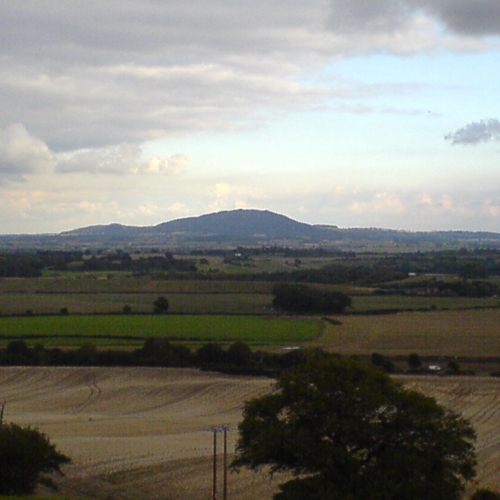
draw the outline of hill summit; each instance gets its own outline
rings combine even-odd
[[[176,246],[191,246],[211,244],[232,244],[247,245],[283,243],[298,243],[317,239],[325,230],[325,226],[316,226],[294,220],[286,216],[275,213],[268,210],[246,209],[236,209],[207,214],[199,216],[176,219],[153,226],[141,227],[116,224],[90,226],[60,233],[66,239],[82,239],[90,241],[115,242],[124,241],[157,244],[164,244]]]
[[[288,217],[267,210],[245,209],[236,209],[180,219],[162,223],[154,227],[153,231],[164,233],[173,233],[186,232],[209,235],[215,235],[242,237],[254,237],[263,236],[273,238],[277,237],[286,238],[312,236],[314,232],[314,226],[294,220]]]
[[[246,209],[236,209],[177,219],[151,226],[140,227],[119,224],[95,225],[51,235],[0,235],[0,243],[15,248],[64,248],[107,247],[150,248],[154,247],[183,250],[211,248],[233,248],[237,246],[259,246],[316,247],[370,251],[377,248],[386,251],[414,251],[418,249],[438,249],[464,247],[475,248],[500,247],[500,234],[488,232],[456,231],[411,231],[371,228],[339,228],[333,225],[311,225],[268,210]]]

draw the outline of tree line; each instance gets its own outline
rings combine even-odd
[[[254,350],[245,342],[237,341],[225,348],[217,342],[209,342],[194,350],[184,345],[173,342],[167,338],[152,338],[145,340],[140,348],[128,351],[115,349],[100,349],[92,344],[86,344],[74,349],[49,348],[39,344],[30,347],[24,340],[13,340],[4,348],[0,349],[0,366],[94,366],[191,367],[238,374],[273,375],[278,371],[302,362],[304,354],[301,349],[293,349],[279,353]]]
[[[388,253],[377,254],[369,253],[357,254],[353,252],[331,251],[320,249],[295,249],[276,247],[247,248],[239,247],[232,250],[203,250],[192,252],[184,258],[175,257],[170,251],[162,254],[142,255],[137,252],[133,254],[120,249],[104,252],[47,250],[32,252],[0,252],[0,277],[23,277],[40,276],[43,270],[62,271],[129,271],[139,273],[170,272],[179,272],[186,279],[203,277],[211,280],[228,279],[240,279],[254,281],[287,281],[319,283],[368,285],[404,279],[410,273],[437,273],[457,276],[462,279],[486,279],[490,276],[500,276],[500,249],[480,249],[470,250],[464,249],[422,252]],[[242,275],[203,270],[198,269],[196,256],[202,256],[206,264],[207,256],[227,257],[237,254],[247,261],[260,256],[295,258],[294,268],[288,271],[246,273]],[[302,266],[301,258],[331,258],[331,262],[320,269],[308,269]]]

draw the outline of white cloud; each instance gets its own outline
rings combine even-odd
[[[125,143],[115,147],[96,149],[78,152],[71,155],[59,155],[55,168],[56,173],[81,173],[81,172],[93,174],[152,174],[175,175],[180,174],[187,162],[187,157],[181,154],[177,154],[169,158],[164,158],[154,157],[144,161],[141,156],[141,149],[138,145]]]
[[[365,201],[356,201],[351,205],[350,210],[357,214],[373,213],[396,214],[406,214],[408,211],[407,207],[398,194],[389,192],[378,192],[373,195],[372,199]]]
[[[176,175],[181,173],[183,168],[187,162],[187,157],[183,155],[178,154],[169,158],[163,159],[156,157],[152,158],[138,168],[138,172],[153,174]]]
[[[29,133],[23,125],[19,124],[13,124],[0,131],[0,176],[12,180],[23,180],[25,175],[40,172],[53,165],[53,156],[46,144]]]

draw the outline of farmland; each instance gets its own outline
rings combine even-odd
[[[0,368],[1,397],[7,400],[6,418],[22,425],[35,425],[50,436],[59,449],[73,458],[73,464],[65,468],[66,478],[55,478],[60,486],[60,494],[68,498],[147,500],[156,498],[183,500],[211,498],[212,476],[212,433],[208,431],[213,425],[229,424],[229,453],[231,458],[244,401],[270,390],[273,381],[267,379],[230,376],[184,369],[132,368],[14,368]],[[479,461],[477,486],[496,488],[500,480],[500,421],[496,412],[500,401],[500,380],[487,377],[400,377],[401,381],[436,398],[438,402],[470,419],[479,436],[476,445]],[[279,475],[271,479],[263,473],[244,472],[228,475],[229,497],[241,500],[270,499],[280,480]]]
[[[448,271],[455,258],[460,265],[482,256],[460,252],[454,255],[399,257],[382,255],[307,257],[307,252],[299,258],[267,255],[240,258],[177,256],[177,261],[188,260],[187,271],[138,273],[117,269],[131,260],[113,252],[112,259],[98,256],[92,262],[111,269],[82,271],[89,256],[63,270],[43,269],[39,276],[0,278],[0,348],[15,340],[24,340],[33,350],[37,344],[66,349],[89,346],[132,351],[151,338],[168,339],[195,349],[208,341],[225,345],[241,340],[253,348],[276,352],[287,346],[321,347],[331,352],[368,357],[376,353],[396,359],[405,366],[410,352],[443,364],[453,358],[463,366],[482,364],[478,373],[485,375],[500,368],[500,298],[490,291],[499,284],[498,273],[475,284],[474,278],[457,277],[461,266]],[[114,499],[160,498],[180,500],[209,497],[211,484],[211,434],[206,430],[214,425],[230,424],[229,449],[233,449],[243,401],[270,389],[270,379],[229,376],[190,369],[156,368],[107,368],[1,367],[0,371],[1,399],[8,401],[6,419],[37,426],[75,460],[61,484],[61,494],[69,498]],[[436,397],[440,403],[470,418],[478,433],[479,485],[496,486],[500,480],[497,462],[500,455],[500,424],[495,412],[500,400],[500,379],[488,376],[400,377],[408,384]],[[272,308],[273,284],[288,280],[350,295],[353,305],[342,315],[289,316]],[[276,489],[278,479],[244,472],[230,479],[230,497],[243,500],[268,499]],[[153,303],[158,296],[168,297],[169,314],[153,314]],[[488,253],[488,272],[495,272],[499,259]],[[445,262],[447,273],[428,274],[442,271],[434,261]],[[418,266],[420,276],[407,275]],[[193,261],[198,264],[198,272],[191,271]]]
[[[500,358],[500,309],[474,309],[470,310],[457,310],[418,312],[407,312],[384,315],[351,315],[340,318],[341,325],[328,325],[323,336],[311,344],[344,354],[368,354],[376,352],[389,356],[407,355],[412,352],[422,355],[445,356],[459,356],[472,357],[476,356]]]
[[[322,285],[329,290],[342,290],[351,295],[353,302],[346,315],[331,317],[337,325],[316,317],[281,317],[272,308],[272,282],[227,280],[217,281],[194,279],[158,279],[154,277],[134,277],[127,273],[100,273],[64,273],[59,276],[46,276],[35,278],[0,278],[0,347],[15,339],[25,339],[29,344],[41,343],[48,346],[76,346],[91,343],[98,347],[137,347],[148,337],[165,337],[194,346],[207,341],[216,341],[226,344],[238,340],[244,341],[254,348],[276,348],[292,344],[317,346],[347,354],[369,355],[375,352],[390,356],[403,356],[412,352],[428,356],[453,356],[500,357],[500,343],[497,339],[500,302],[499,297],[436,297],[409,295],[382,295],[372,293],[373,288],[348,285]],[[170,307],[168,316],[151,315],[153,302],[160,294],[168,297]],[[127,305],[131,314],[122,313]]]
[[[312,340],[321,334],[323,325],[319,319],[300,319],[258,316],[178,315],[112,315],[50,316],[33,317],[29,316],[0,318],[0,339],[4,344],[13,339],[24,339],[29,343],[41,343],[45,345],[68,346],[80,345],[90,342],[96,346],[115,347],[139,347],[147,338],[167,338],[189,345],[210,342],[225,344],[240,341],[244,341],[253,347],[275,347],[292,343],[301,343]]]

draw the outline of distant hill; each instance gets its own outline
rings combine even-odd
[[[237,210],[225,211],[170,221],[154,226],[153,231],[163,233],[192,233],[217,236],[254,237],[283,238],[312,237],[315,233],[315,227],[266,210],[239,209]]]
[[[237,209],[178,219],[146,227],[130,226],[119,224],[95,225],[51,235],[8,235],[0,236],[0,248],[71,248],[125,246],[131,248],[163,247],[172,249],[221,248],[240,246],[267,246],[271,245],[295,247],[316,246],[320,247],[369,251],[377,249],[391,251],[411,251],[421,249],[437,249],[465,247],[500,247],[500,234],[488,232],[448,231],[417,232],[371,228],[349,228],[343,229],[333,225],[311,225],[267,210]]]
[[[266,210],[238,209],[236,210],[224,211],[193,217],[183,218],[161,223],[155,226],[140,227],[115,224],[90,226],[60,233],[62,238],[69,239],[86,239],[91,241],[104,240],[128,240],[177,245],[214,244],[267,244],[279,241],[293,243],[317,240],[324,231],[325,227],[320,228],[312,225],[296,221],[288,217]]]

